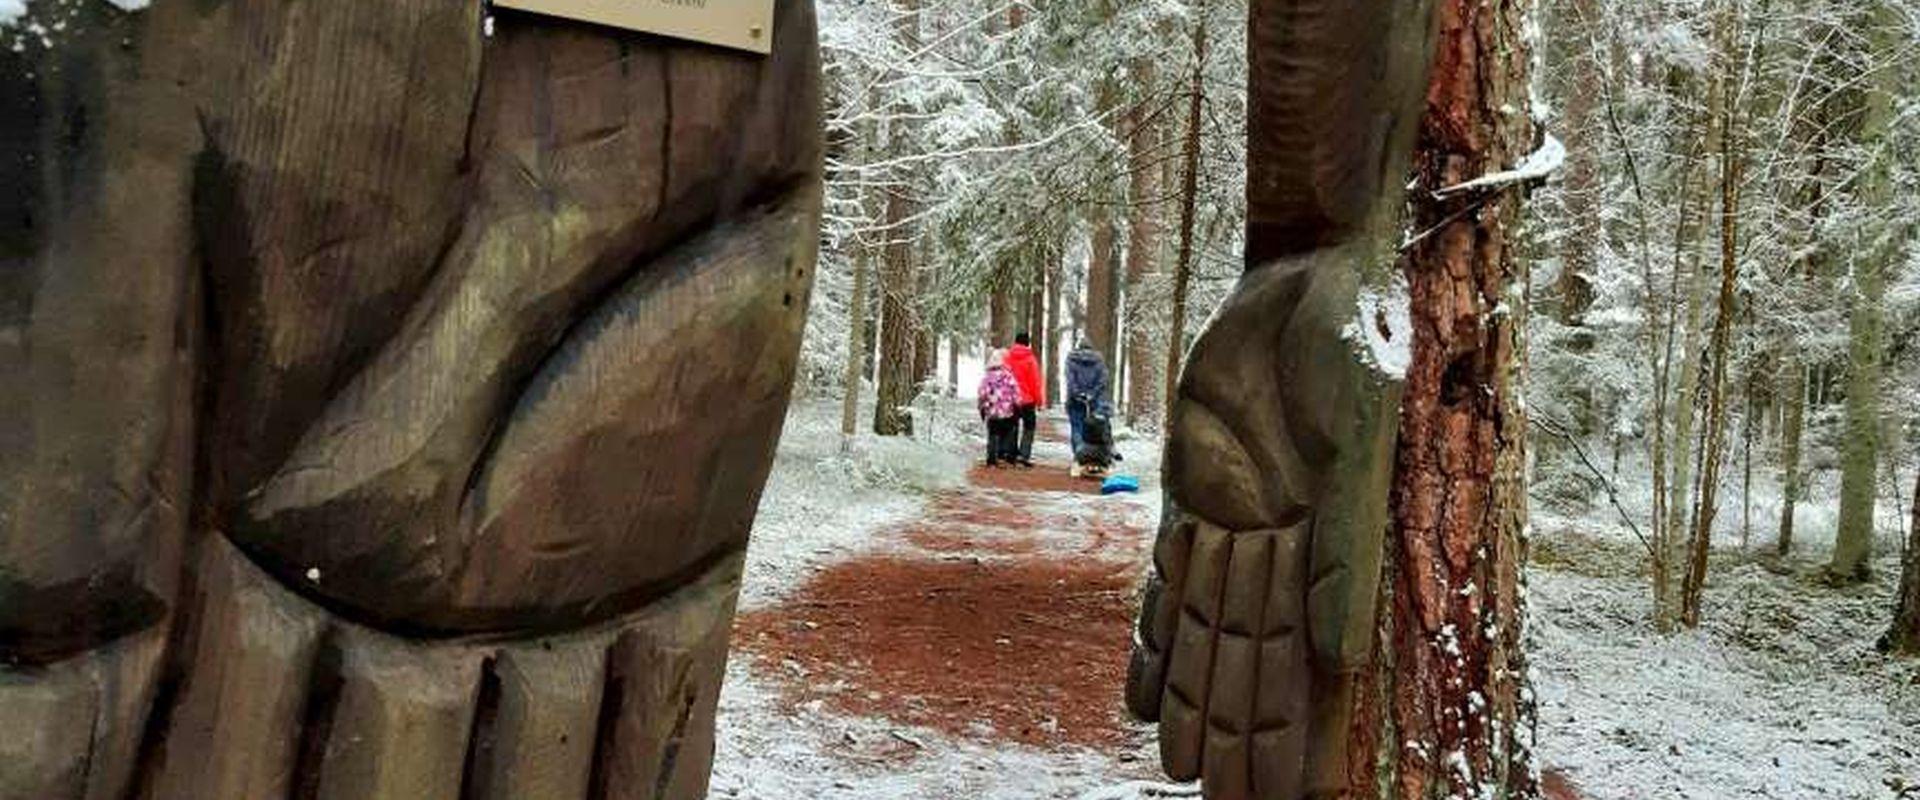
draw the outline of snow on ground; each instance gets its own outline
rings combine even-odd
[[[1590,800],[1710,800],[1721,798],[1880,800],[1920,797],[1920,663],[1887,659],[1873,649],[1890,616],[1894,562],[1882,557],[1875,584],[1853,589],[1828,589],[1813,576],[1831,548],[1832,502],[1818,500],[1801,506],[1799,560],[1769,568],[1731,547],[1715,555],[1702,628],[1669,637],[1653,632],[1643,553],[1605,505],[1581,514],[1558,514],[1536,503],[1533,565],[1529,565],[1532,655],[1539,704],[1541,766],[1565,772]],[[769,677],[785,667],[735,657],[722,701],[713,797],[764,800],[795,798],[1053,798],[1115,800],[1194,796],[1192,788],[1159,784],[1151,728],[1140,726],[1122,753],[983,745],[879,720],[842,716],[817,706],[789,712]],[[743,607],[761,606],[783,597],[819,568],[880,547],[878,532],[922,513],[932,493],[959,485],[983,434],[962,400],[922,407],[923,436],[910,440],[857,436],[850,455],[841,452],[838,403],[822,399],[796,402],[750,547]],[[1159,512],[1156,442],[1138,438],[1120,445],[1149,491],[1127,500],[1129,517],[1151,530]],[[1774,504],[1763,500],[1754,509],[1755,529],[1770,532]],[[1040,456],[1064,459],[1064,445],[1041,443]]]
[[[1538,742],[1544,765],[1563,770],[1591,800],[1692,800],[1700,798],[1920,798],[1920,663],[1885,658],[1873,648],[1889,622],[1897,563],[1884,557],[1872,585],[1843,590],[1827,587],[1816,578],[1828,552],[1810,549],[1801,560],[1769,568],[1729,550],[1714,556],[1700,629],[1665,637],[1654,632],[1644,554],[1638,545],[1562,519],[1558,525],[1537,527],[1535,563],[1530,571],[1531,655],[1540,702]]]

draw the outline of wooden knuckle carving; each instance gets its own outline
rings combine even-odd
[[[820,78],[812,2],[781,0],[768,56],[442,0],[159,0],[140,12],[80,3],[61,37],[0,56],[0,330],[0,730],[38,733],[0,736],[0,798],[701,797],[710,767],[713,718],[744,547],[785,412],[812,280],[821,196]]]

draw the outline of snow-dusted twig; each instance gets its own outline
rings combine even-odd
[[[1432,193],[1438,199],[1470,191],[1501,189],[1511,185],[1532,182],[1544,179],[1560,169],[1566,161],[1567,153],[1565,145],[1548,133],[1539,147],[1527,156],[1514,168],[1489,174],[1455,185],[1438,189]]]
[[[1611,504],[1622,520],[1650,554],[1658,555],[1656,548],[1640,529],[1620,501],[1617,488],[1591,460],[1575,436],[1563,427],[1538,416],[1531,416],[1530,421],[1544,432],[1569,444],[1582,464],[1593,476],[1592,481],[1605,491]]]

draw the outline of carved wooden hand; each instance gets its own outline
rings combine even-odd
[[[1173,404],[1164,467],[1167,501],[1135,642],[1127,699],[1136,715],[1159,721],[1163,767],[1176,779],[1201,778],[1208,798],[1283,800],[1332,794],[1345,785],[1347,717],[1354,709],[1353,672],[1370,656],[1398,406],[1398,382],[1366,363],[1356,326],[1380,324],[1357,316],[1356,294],[1364,274],[1386,274],[1399,241],[1396,213],[1425,71],[1428,14],[1424,3],[1381,0],[1359,3],[1256,0],[1252,5],[1247,273],[1192,349]]]
[[[0,212],[0,729],[44,732],[0,743],[0,798],[184,797],[685,797],[704,794],[714,706],[742,551],[783,418],[812,276],[820,190],[819,78],[811,2],[780,2],[770,57],[506,12],[484,37],[480,4],[424,0],[161,0],[138,14],[86,3],[66,39],[0,58],[0,100],[0,183],[22,189]]]

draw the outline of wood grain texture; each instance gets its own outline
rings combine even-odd
[[[45,668],[26,671],[0,671],[0,759],[0,798],[47,800],[117,800],[125,796],[136,767],[142,724],[154,691],[164,639],[159,630],[149,630]]]
[[[480,5],[423,0],[159,0],[138,14],[91,2],[54,46],[0,54],[0,102],[0,214],[0,701],[0,723],[38,726],[32,738],[5,737],[0,797],[586,797],[594,776],[638,774],[674,797],[703,793],[738,563],[786,408],[816,256],[821,174],[819,64],[812,2],[779,1],[771,54],[762,56],[508,11],[483,35]]]
[[[291,790],[297,749],[326,623],[325,615],[267,576],[229,544],[215,537],[204,545],[195,573],[197,577],[184,614],[192,628],[177,656],[179,687],[163,709],[165,728],[148,757],[147,796],[167,800],[220,797],[282,797]]]
[[[557,641],[547,640],[502,649],[492,667],[500,689],[496,715],[484,733],[491,738],[470,743],[468,783],[462,790],[473,800],[512,800],[516,798],[586,798],[593,768],[597,726],[604,694],[607,654],[612,635],[600,634]]]
[[[728,636],[745,558],[734,556],[667,603],[657,604],[631,623],[611,648],[609,667],[613,721],[603,746],[594,796],[618,800],[697,800],[706,796],[714,747],[714,725],[720,687],[724,679]]]

